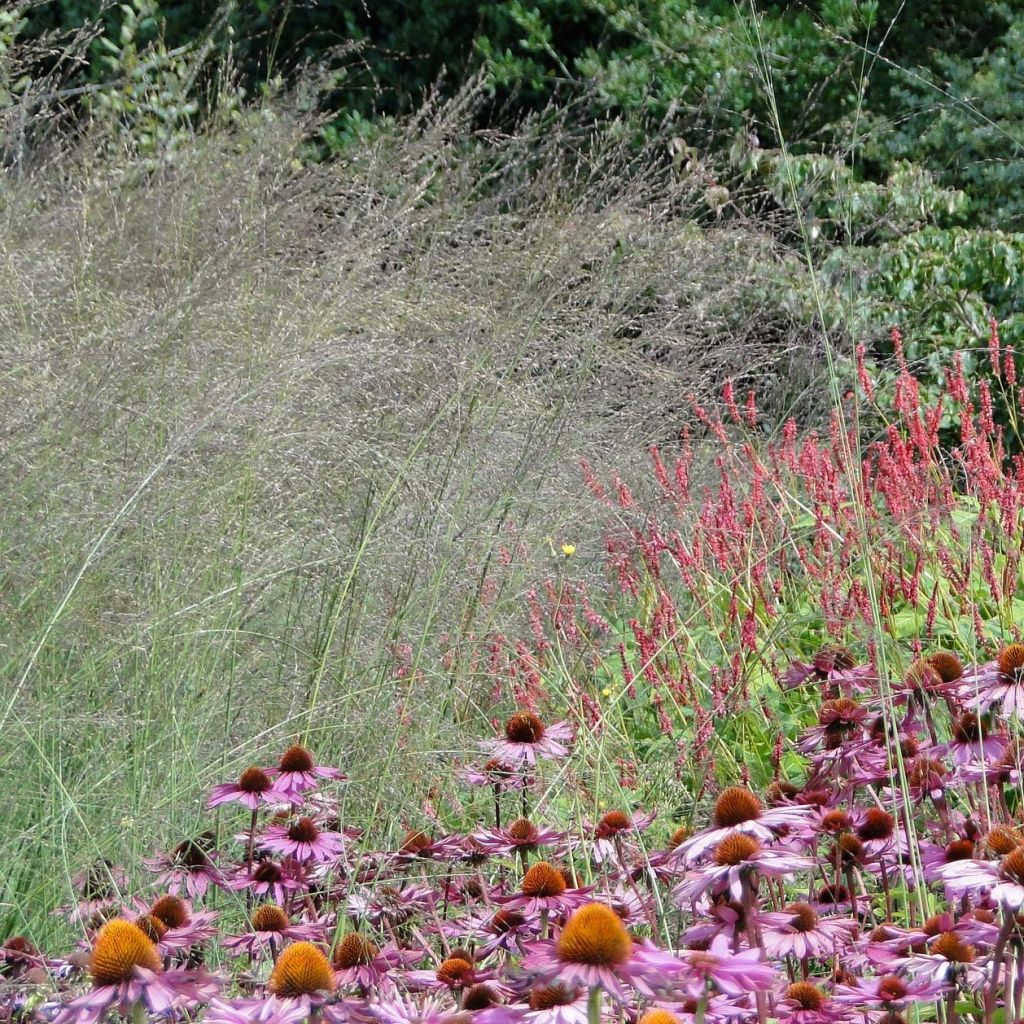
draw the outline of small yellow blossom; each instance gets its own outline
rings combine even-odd
[[[561,548],[562,553],[567,559],[576,553],[576,545],[569,543],[562,543]]]
[[[607,698],[611,697],[612,691],[610,687],[604,687],[601,692],[603,697]]]

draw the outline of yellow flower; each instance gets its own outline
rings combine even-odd
[[[603,697],[608,698],[612,695],[612,691],[610,687],[604,687],[601,692]]]
[[[562,543],[561,548],[562,553],[567,559],[576,553],[576,545],[569,543]]]

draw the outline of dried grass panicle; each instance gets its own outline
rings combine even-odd
[[[749,226],[700,229],[687,216],[688,188],[647,155],[546,119],[503,135],[469,128],[475,96],[467,93],[327,165],[302,162],[309,121],[286,105],[251,111],[195,137],[166,168],[141,170],[85,132],[29,175],[4,168],[0,245],[5,294],[0,309],[5,584],[0,592],[6,658],[19,682],[10,712],[47,749],[74,735],[59,784],[49,759],[18,783],[27,800],[10,833],[16,841],[39,826],[33,802],[41,798],[83,807],[81,824],[115,821],[146,806],[155,793],[123,791],[93,771],[96,756],[146,759],[143,787],[175,783],[158,797],[165,816],[201,782],[180,765],[212,763],[211,752],[274,728],[293,735],[297,722],[332,722],[332,745],[358,736],[368,776],[400,792],[403,773],[380,771],[395,734],[383,707],[402,715],[409,677],[395,670],[397,638],[414,643],[412,674],[460,708],[473,706],[475,637],[523,620],[523,582],[532,565],[550,559],[547,536],[587,539],[586,501],[576,465],[582,455],[599,465],[634,459],[648,442],[674,437],[687,413],[686,394],[708,395],[728,374],[774,381],[803,343],[765,342],[737,310],[751,264],[772,259],[772,242]],[[438,735],[437,717],[418,716],[409,750],[452,749],[459,737]],[[497,544],[522,548],[513,565],[498,570]],[[410,774],[432,762],[408,756]],[[96,844],[88,826],[76,841]]]

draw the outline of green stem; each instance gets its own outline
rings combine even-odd
[[[602,1012],[602,1004],[603,990],[598,986],[594,986],[589,991],[587,1008],[588,1018],[588,1024],[600,1024]]]

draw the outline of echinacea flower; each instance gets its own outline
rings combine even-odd
[[[307,889],[306,869],[297,861],[289,857],[280,863],[265,857],[253,865],[251,872],[245,870],[227,881],[228,888],[237,891],[248,891],[252,896],[282,904],[293,894]]]
[[[743,787],[729,787],[720,794],[714,806],[714,827],[684,839],[666,858],[666,863],[677,864],[692,863],[704,856],[733,832],[745,833],[764,843],[772,842],[783,832],[806,824],[812,812],[808,806],[784,804],[766,808],[750,790]]]
[[[989,717],[973,710],[962,713],[953,723],[951,740],[935,749],[938,753],[951,755],[954,764],[963,765],[978,761],[984,762],[999,759],[1007,748],[1008,740],[1004,735],[991,733],[991,721]]]
[[[342,781],[347,777],[338,768],[316,765],[312,754],[302,745],[292,745],[282,756],[277,769],[272,771],[275,789],[293,802],[301,802],[305,793],[319,784],[319,780],[326,779]]]
[[[454,835],[436,839],[428,833],[417,830],[407,832],[400,847],[392,856],[400,863],[409,864],[417,861],[440,860],[459,860],[464,854],[463,837]]]
[[[821,917],[808,903],[798,902],[789,905],[779,912],[769,912],[761,914],[759,920],[766,953],[772,957],[794,956],[799,959],[810,958],[823,959],[847,948],[852,942],[858,928],[858,923],[852,919]]]
[[[197,838],[184,840],[167,853],[149,859],[143,858],[143,864],[157,875],[156,885],[167,890],[169,894],[176,896],[183,893],[191,900],[201,899],[211,885],[223,885],[224,876],[214,862],[216,854],[212,849],[213,833],[205,833]]]
[[[564,743],[572,740],[572,730],[566,721],[546,726],[537,715],[528,711],[521,711],[511,716],[506,722],[504,738],[481,741],[479,745],[498,759],[514,766],[532,767],[540,759],[561,759],[569,753]]]
[[[270,825],[261,837],[261,845],[265,848],[292,858],[301,863],[312,861],[319,862],[333,861],[342,854],[344,847],[344,838],[342,833],[320,829],[313,820],[307,817],[302,817],[288,825]]]
[[[620,1003],[627,1002],[627,988],[652,998],[663,987],[671,984],[682,965],[675,957],[654,948],[637,946],[620,919],[611,908],[599,903],[589,903],[574,911],[556,941],[539,941],[528,945],[523,967],[527,974],[553,984],[590,989],[599,988]]]
[[[776,1015],[780,1021],[785,1021],[789,1024],[832,1024],[852,1015],[847,1007],[835,1004],[819,986],[809,981],[798,981],[789,985],[782,998],[776,1005]]]
[[[704,892],[719,893],[727,890],[737,901],[742,897],[744,884],[753,872],[770,877],[785,878],[798,871],[813,867],[815,861],[784,847],[765,847],[753,836],[740,832],[734,832],[723,838],[715,848],[712,863],[692,869],[675,890],[674,897],[679,905],[692,905]]]
[[[1024,644],[1012,643],[1000,651],[995,660],[964,671],[961,683],[961,695],[968,707],[987,708],[998,705],[1003,715],[1009,717],[1024,718]]]
[[[157,945],[160,953],[166,955],[184,952],[212,938],[216,933],[214,922],[218,916],[217,911],[196,911],[185,901],[176,895],[168,893],[154,901],[148,909],[144,903],[137,904],[141,917],[136,921]]]
[[[457,1015],[450,1003],[434,992],[423,997],[398,994],[379,999],[367,1004],[366,1011],[370,1018],[385,1024],[457,1024],[466,1020],[465,1015]]]
[[[495,897],[493,901],[508,910],[518,910],[529,918],[535,918],[544,913],[564,914],[587,903],[593,887],[570,888],[565,875],[560,869],[545,861],[538,861],[524,874],[519,893]]]
[[[934,867],[932,874],[945,884],[948,890],[955,895],[967,893],[976,894],[981,891],[987,892],[992,900],[1007,909],[1018,912],[1024,904],[1024,846],[1019,846],[996,862],[968,859],[958,860]]]
[[[491,758],[478,768],[470,766],[463,769],[460,775],[461,779],[471,785],[491,788],[500,792],[506,790],[521,790],[527,786],[527,778],[509,764],[497,758]]]
[[[656,816],[652,813],[625,812],[618,809],[605,813],[596,824],[587,822],[584,827],[591,836],[591,855],[595,864],[622,859],[624,854],[633,854],[639,852],[638,835],[650,827]]]
[[[109,1010],[114,1009],[123,1016],[129,1016],[135,1006],[141,1004],[150,1012],[164,1015],[171,1011],[191,1010],[210,999],[218,991],[218,983],[212,978],[196,971],[182,970],[163,971],[156,945],[133,923],[120,917],[106,923],[97,934],[88,963],[92,986],[90,991],[63,1006],[54,1019],[54,1024],[96,1024]]]
[[[394,946],[380,947],[357,932],[349,932],[338,941],[332,953],[331,959],[338,987],[356,986],[364,993],[378,992],[382,990],[393,991],[397,972],[421,959],[424,951],[417,949],[399,949]]]
[[[432,991],[444,991],[461,992],[472,987],[491,980],[494,976],[494,970],[480,968],[471,952],[463,950],[455,950],[434,969],[419,970],[407,972],[403,981],[411,988]]]
[[[524,817],[514,821],[505,828],[498,828],[477,832],[473,836],[483,849],[493,855],[512,856],[518,854],[532,853],[542,847],[552,847],[555,853],[561,852],[565,844],[566,833],[547,827],[539,827]]]
[[[880,977],[858,978],[851,984],[838,984],[833,998],[836,1003],[867,1009],[878,1009],[898,1013],[910,1006],[931,1001],[948,990],[946,982],[936,982],[926,977],[910,978],[889,974]]]
[[[939,983],[954,983],[970,989],[979,988],[986,978],[986,967],[979,962],[976,948],[968,942],[955,930],[948,930],[930,939],[926,953],[912,955],[905,963],[905,970],[913,976],[922,976]]]
[[[585,990],[559,985],[535,986],[530,991],[526,1005],[515,1005],[495,1006],[474,1015],[474,1024],[587,1024],[587,994]]]
[[[295,924],[281,907],[273,903],[264,903],[254,908],[250,913],[250,929],[242,934],[226,938],[223,943],[225,949],[234,955],[246,954],[255,960],[268,952],[273,956],[280,952],[290,940],[301,941],[324,941],[324,927],[320,924],[304,923]]]
[[[435,891],[424,886],[407,885],[400,889],[386,884],[377,888],[357,891],[350,894],[347,900],[347,906],[350,914],[357,919],[364,919],[375,927],[399,927],[420,914],[429,912],[439,900]]]
[[[279,803],[287,799],[285,790],[277,786],[267,772],[254,765],[243,771],[237,782],[221,784],[214,786],[207,801],[207,807],[212,808],[228,802],[236,802],[254,812],[262,807]]]
[[[323,1008],[326,1000],[335,989],[335,978],[325,955],[317,946],[301,940],[286,948],[278,958],[267,984],[268,995],[261,999],[242,999],[229,1002],[215,1001],[205,1013],[206,1024],[295,1024],[299,1021],[309,1019],[314,1008]],[[333,1016],[324,1012],[332,1024],[338,1024],[345,1019],[344,1015]]]
[[[778,973],[772,965],[764,961],[760,950],[755,948],[734,952],[729,942],[723,936],[713,941],[709,950],[681,950],[678,956],[683,965],[681,989],[694,998],[701,998],[710,988],[725,995],[736,997],[755,992],[771,990],[778,978]]]

